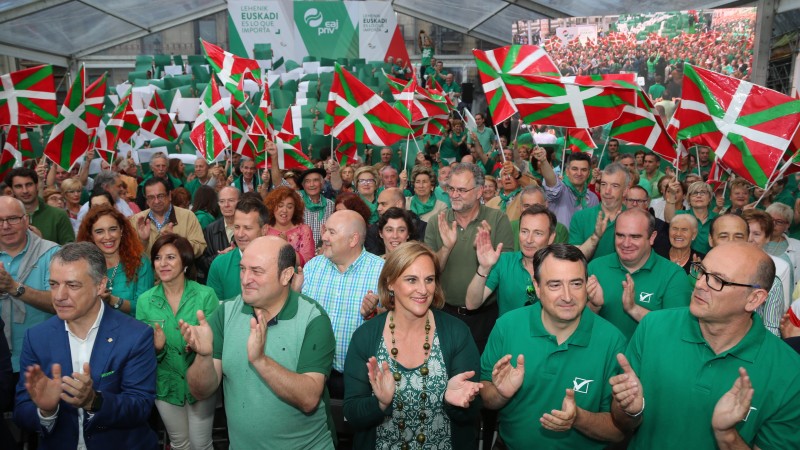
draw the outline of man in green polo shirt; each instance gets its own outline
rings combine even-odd
[[[519,195],[520,201],[520,207],[522,211],[535,205],[540,205],[549,207],[545,191],[540,185],[530,185],[522,188]],[[555,237],[552,243],[567,243],[569,235],[569,231],[564,224],[557,221],[555,231]],[[515,237],[514,247],[514,251],[520,251],[519,233],[520,227],[520,220],[514,220],[510,222],[512,228],[512,232]]]
[[[197,312],[198,326],[193,326],[181,321],[181,333],[196,357],[185,375],[192,395],[199,399],[210,398],[223,381],[226,415],[231,448],[248,449],[333,449],[335,432],[327,412],[325,382],[332,365],[335,341],[329,318],[323,309],[314,301],[289,289],[296,262],[296,254],[291,245],[279,237],[270,236],[256,239],[245,249],[241,262],[242,295],[222,305],[207,320],[201,310]]]
[[[466,295],[466,307],[471,310],[479,308],[495,290],[498,290],[497,302],[500,316],[507,312],[538,300],[533,291],[532,279],[534,254],[540,249],[552,243],[555,237],[556,217],[545,205],[534,205],[523,210],[519,221],[520,225],[518,233],[521,251],[508,252],[502,253],[502,244],[498,244],[497,248],[493,247],[487,230],[479,228],[476,240],[476,250],[479,266],[468,287]]]
[[[611,386],[604,381],[620,372],[615,356],[625,345],[625,339],[616,328],[587,308],[587,277],[585,256],[576,247],[565,244],[553,244],[538,251],[534,257],[535,287],[541,302],[511,311],[498,320],[481,359],[482,398],[486,407],[499,410],[499,433],[509,448],[530,449],[604,449],[609,442],[622,440],[623,434],[612,422],[610,411],[612,396]]]
[[[208,272],[207,285],[213,289],[221,301],[233,299],[241,293],[241,282],[235,274],[238,274],[243,252],[250,243],[257,238],[265,235],[268,227],[269,214],[265,205],[257,197],[245,196],[237,203],[233,219],[234,232],[233,236],[237,247],[217,256],[212,262]]]
[[[603,170],[600,185],[600,203],[592,207],[579,210],[572,216],[569,226],[569,243],[579,247],[589,260],[614,253],[614,222],[620,212],[624,210],[623,200],[630,182],[630,173],[625,167],[618,163],[612,163]]]
[[[639,186],[643,187],[648,193],[651,199],[660,197],[661,195],[658,189],[658,182],[665,174],[659,169],[660,159],[655,153],[646,153],[644,157],[643,169],[640,174]]]
[[[12,190],[13,196],[22,202],[25,208],[25,213],[30,217],[30,224],[38,229],[43,239],[62,245],[75,241],[75,235],[68,216],[65,211],[47,204],[38,194],[38,187],[39,178],[35,170],[25,167],[18,167],[10,171],[3,180]]]
[[[652,247],[656,235],[655,228],[655,218],[647,212],[639,208],[633,208],[622,212],[617,218],[614,230],[615,253],[592,260],[589,266],[589,274],[596,276],[602,288],[604,302],[598,314],[616,326],[627,338],[631,337],[641,319],[653,310],[688,306],[691,287],[682,268],[655,253]]]
[[[655,312],[645,317],[630,342],[626,354],[617,356],[624,373],[610,379],[614,394],[612,413],[618,426],[627,431],[637,430],[628,448],[653,450],[694,448],[747,449],[796,449],[800,438],[800,356],[776,336],[768,332],[754,313],[767,297],[767,290],[774,278],[774,266],[766,253],[751,244],[734,242],[713,248],[693,273],[697,280],[689,308],[679,308]]]

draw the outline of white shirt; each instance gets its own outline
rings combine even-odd
[[[64,322],[65,328],[68,334],[73,372],[82,373],[84,363],[89,363],[105,307],[104,302],[100,301],[100,309],[94,323],[87,334],[86,338],[82,339],[76,336],[70,329],[66,321]],[[83,431],[84,415],[84,409],[78,408],[78,441],[77,450],[86,450],[86,448]],[[58,408],[53,416],[46,418],[42,416],[41,411],[37,409],[42,427],[50,433],[58,417]],[[88,413],[90,419],[93,413]]]

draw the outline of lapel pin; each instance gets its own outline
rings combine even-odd
[[[107,340],[109,343],[113,342],[113,338],[110,338],[110,336]]]

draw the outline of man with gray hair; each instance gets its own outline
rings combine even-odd
[[[240,166],[241,175],[234,180],[231,186],[235,187],[242,193],[253,192],[257,192],[257,189],[261,182],[261,177],[256,176],[256,166],[254,161],[248,157],[242,156]]]
[[[399,179],[398,178],[398,172],[395,168],[390,165],[386,165],[379,170],[381,178],[382,185],[381,190],[391,188],[400,187],[401,189],[405,189],[405,186],[398,186]]]
[[[165,153],[161,152],[157,152],[153,154],[149,163],[151,173],[139,184],[136,199],[136,203],[142,211],[148,208],[145,190],[145,182],[151,178],[160,178],[164,179],[166,183],[167,191],[170,192],[175,189],[182,186],[181,180],[173,176],[168,173],[169,159]]]
[[[106,306],[100,297],[108,282],[105,259],[98,247],[88,242],[66,244],[51,257],[49,282],[52,304],[57,315],[29,330],[25,336],[20,363],[25,370],[17,385],[14,420],[22,429],[38,433],[42,448],[104,448],[151,449],[157,446],[157,437],[147,424],[155,400],[156,366],[153,330],[145,324]]]
[[[114,201],[115,208],[126,217],[131,217],[134,213],[126,201],[121,196],[125,189],[122,184],[121,179],[118,173],[110,170],[103,170],[95,176],[94,181],[95,189],[101,189],[109,193]],[[77,219],[80,223],[88,211],[90,206],[88,201],[82,205],[78,213]]]

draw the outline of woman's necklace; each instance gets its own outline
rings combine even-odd
[[[390,352],[393,363],[393,375],[396,385],[396,389],[394,399],[394,409],[403,415],[396,420],[396,425],[400,432],[401,450],[410,450],[410,443],[403,440],[403,432],[406,428],[404,405],[400,398],[397,394],[400,389],[400,383],[402,376],[398,369],[397,357],[398,353],[395,338],[395,324],[393,320],[393,314],[389,314],[389,318],[390,322],[389,326],[391,335],[392,347]],[[425,406],[427,402],[426,384],[426,380],[429,373],[428,366],[428,360],[430,349],[429,337],[431,326],[428,318],[426,315],[425,332],[425,343],[422,345],[425,356],[424,363],[420,366],[421,384],[420,402],[418,416],[420,423],[420,430],[416,437],[417,443],[421,446],[425,443],[426,439],[424,432],[424,425],[427,418],[425,411]]]
[[[689,258],[691,254],[691,251],[686,252],[686,254],[684,255],[673,256],[673,249],[670,249],[670,260],[674,263],[680,266],[683,266]]]
[[[107,288],[110,294],[113,290],[113,283],[116,276],[121,263],[119,261],[116,266],[115,266],[111,276],[108,281]]]

